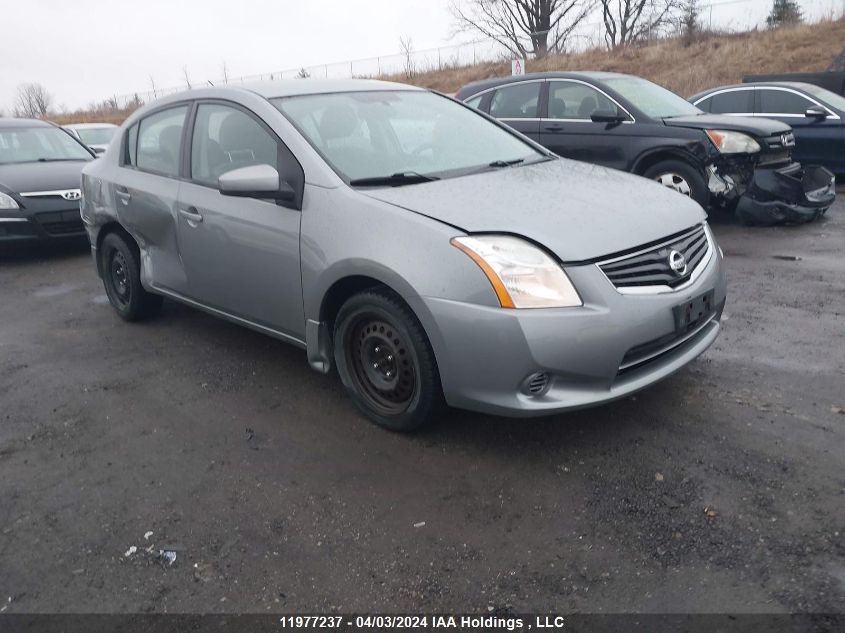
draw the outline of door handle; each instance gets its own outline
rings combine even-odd
[[[564,126],[559,124],[548,124],[543,126],[544,131],[548,131],[553,132],[562,131],[564,128]]]
[[[186,208],[180,208],[178,212],[190,222],[197,223],[201,223],[203,220],[203,216],[199,213],[195,207],[190,207]]]
[[[127,205],[131,199],[131,194],[128,190],[121,188],[116,188],[115,191],[116,196],[121,200],[124,205]]]

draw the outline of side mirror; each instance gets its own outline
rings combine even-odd
[[[822,106],[815,105],[806,109],[805,113],[805,117],[810,118],[821,119],[825,119],[828,117],[828,113]]]
[[[590,119],[594,122],[607,123],[620,123],[628,119],[625,115],[609,110],[596,110],[590,115]]]
[[[270,165],[262,164],[235,169],[224,173],[218,178],[218,189],[222,195],[259,198],[266,198],[285,201],[293,201],[296,196],[294,189],[286,182],[281,180],[278,171]]]

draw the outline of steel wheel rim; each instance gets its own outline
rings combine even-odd
[[[691,197],[691,188],[687,180],[677,173],[668,172],[659,175],[654,179],[659,183],[684,195]]]
[[[358,392],[372,409],[383,415],[394,416],[405,412],[416,394],[416,374],[411,349],[395,326],[375,314],[365,314],[358,317],[348,328],[345,347],[346,358],[350,373]]]
[[[131,284],[129,278],[129,271],[126,259],[120,251],[114,250],[109,262],[109,286],[112,296],[121,307],[127,306],[131,299]]]

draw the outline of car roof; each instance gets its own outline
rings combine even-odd
[[[549,71],[543,72],[527,73],[523,75],[510,76],[486,79],[473,82],[467,84],[461,88],[460,93],[471,88],[476,92],[480,89],[511,83],[540,79],[576,79],[600,81],[612,78],[631,77],[636,76],[622,73],[603,71]]]
[[[238,88],[248,90],[269,99],[290,96],[344,92],[398,90],[424,90],[418,87],[394,82],[364,79],[309,79],[278,80],[244,83],[237,86]]]
[[[84,123],[76,123],[66,124],[62,127],[73,129],[87,129],[104,128],[119,127],[113,123],[103,122],[88,122]]]
[[[51,123],[39,119],[21,118],[0,118],[0,128],[13,128],[36,127],[55,127]]]
[[[768,87],[777,87],[790,88],[803,91],[811,91],[819,87],[805,82],[775,81],[755,81],[721,86],[713,88],[701,92],[696,96],[702,96],[714,92],[728,89],[741,88]]]

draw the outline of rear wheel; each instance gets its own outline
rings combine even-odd
[[[143,287],[140,280],[140,257],[136,244],[131,244],[123,237],[116,233],[110,233],[104,238],[100,248],[101,270],[105,289],[110,302],[120,316],[127,321],[136,321],[155,316],[160,310],[163,297],[147,292]]]
[[[334,356],[339,375],[348,393],[358,408],[375,423],[392,430],[405,432],[415,430],[438,415],[444,406],[439,374],[433,352],[424,330],[411,310],[393,293],[383,290],[371,290],[354,295],[342,307],[337,317],[334,333]]]
[[[709,193],[703,174],[688,163],[678,160],[666,160],[657,163],[648,168],[643,172],[643,176],[656,181],[665,186],[691,198],[707,209],[709,201]]]

